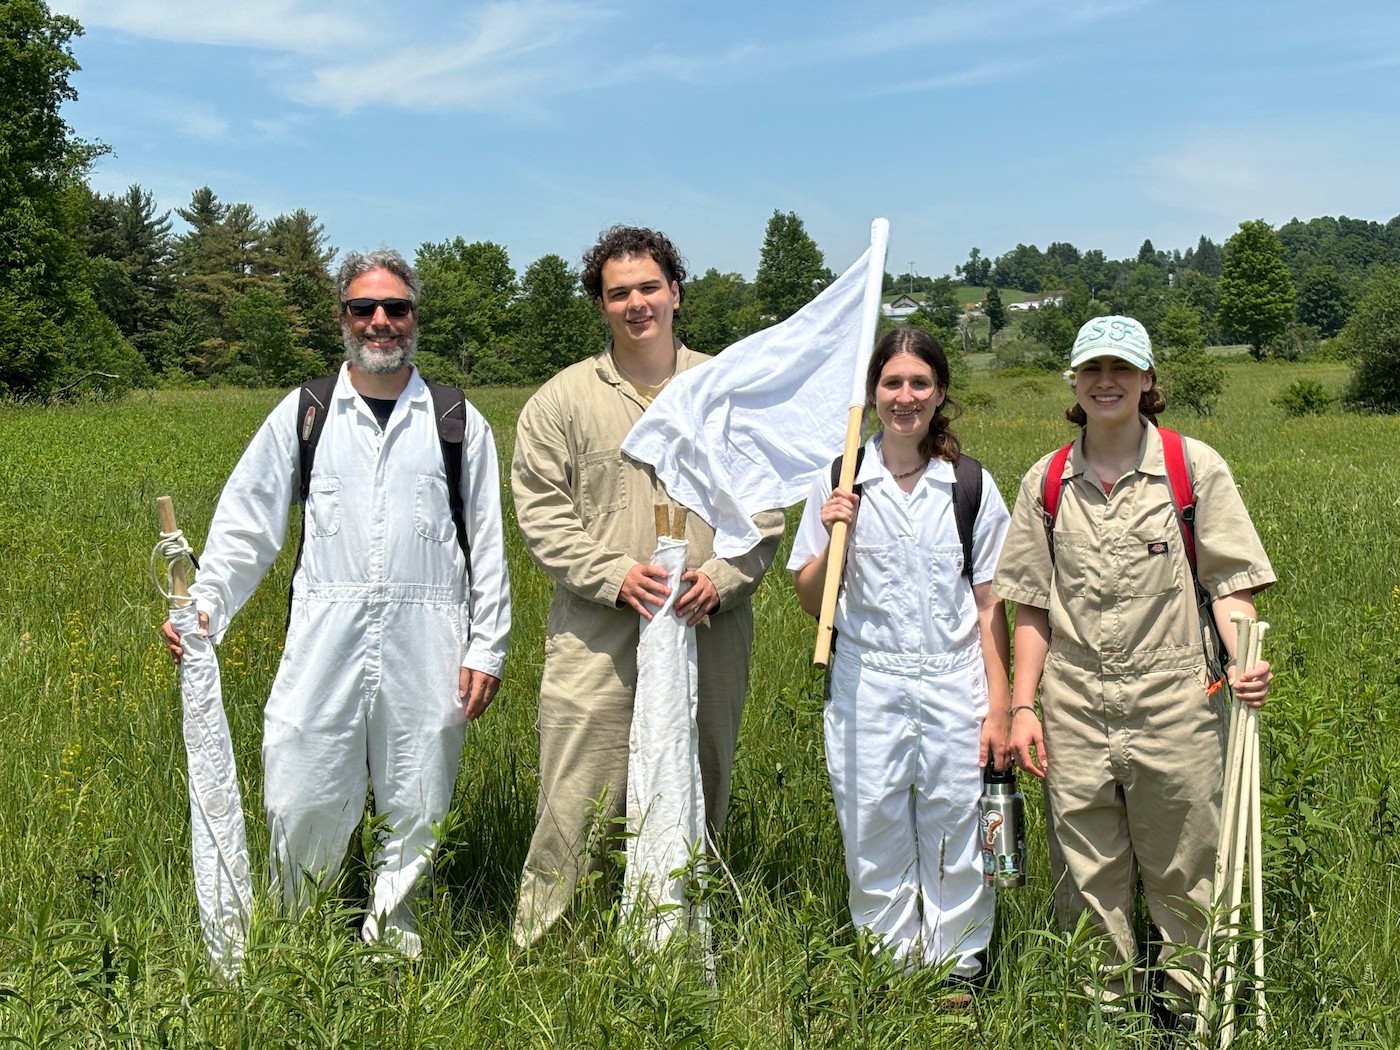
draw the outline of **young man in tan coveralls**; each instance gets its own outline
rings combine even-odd
[[[1164,939],[1165,1003],[1178,1014],[1195,1001],[1190,968],[1200,970],[1199,958],[1170,965],[1174,945],[1203,946],[1218,833],[1225,728],[1223,703],[1206,692],[1206,668],[1191,573],[1167,480],[1162,438],[1144,414],[1162,410],[1147,332],[1132,318],[1096,318],[1082,328],[1072,353],[1076,402],[1066,415],[1083,428],[1066,464],[1051,553],[1042,514],[1042,492],[1050,454],[1035,464],[1023,479],[993,585],[996,595],[1017,602],[1011,745],[1022,767],[1045,779],[1048,836],[1058,922],[1068,932],[1085,912],[1109,939],[1105,1006],[1132,989],[1123,976],[1139,956],[1132,926],[1136,875],[1140,875],[1149,911]],[[1253,594],[1276,580],[1228,467],[1210,446],[1185,438],[1196,498],[1195,530],[1197,569],[1226,642],[1233,648],[1232,612],[1254,613]],[[1262,705],[1270,685],[1268,665],[1263,663],[1250,676],[1232,679],[1239,700]],[[1039,685],[1043,731],[1033,706]]]
[[[666,570],[648,562],[657,543],[654,505],[671,501],[649,466],[623,455],[620,445],[632,426],[674,374],[708,359],[680,344],[673,334],[673,317],[681,302],[685,267],[671,241],[651,230],[614,226],[584,257],[583,283],[611,330],[612,340],[600,354],[562,370],[531,397],[519,419],[512,474],[517,520],[530,553],[556,584],[547,626],[538,723],[541,763],[537,824],[526,859],[513,934],[518,945],[530,945],[566,913],[585,868],[597,863],[600,844],[589,835],[623,812],[640,616],[646,617],[669,593]],[[689,589],[675,605],[675,613],[697,628],[699,757],[710,834],[722,831],[727,811],[732,766],[748,679],[753,624],[749,600],[775,553],[784,526],[781,513],[773,510],[755,519],[765,537],[752,552],[733,560],[713,555],[713,531],[694,513],[686,517]]]

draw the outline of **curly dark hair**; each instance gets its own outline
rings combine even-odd
[[[1140,395],[1139,412],[1155,425],[1159,422],[1157,416],[1167,408],[1167,401],[1160,389],[1158,377],[1153,366],[1144,371],[1152,379],[1152,386]],[[1065,418],[1071,423],[1082,428],[1087,424],[1087,414],[1077,401],[1065,409]]]
[[[946,354],[939,340],[923,329],[910,326],[894,329],[878,341],[872,353],[866,376],[866,414],[868,419],[874,412],[876,388],[884,368],[893,357],[900,353],[912,353],[928,365],[945,396],[943,402],[935,411],[928,430],[920,442],[919,451],[927,457],[956,461],[960,453],[960,442],[950,428],[950,423],[960,415],[961,407],[949,397],[950,370]]]
[[[680,301],[684,299],[684,282],[687,276],[686,264],[675,245],[663,234],[648,228],[615,225],[602,233],[598,241],[583,256],[582,284],[588,295],[596,300],[602,299],[602,269],[607,262],[618,258],[648,256],[653,259],[669,282],[675,282],[680,290]]]

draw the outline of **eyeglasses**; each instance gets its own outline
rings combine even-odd
[[[401,318],[410,314],[415,308],[411,300],[400,298],[353,298],[343,302],[342,306],[347,313],[356,318],[372,318],[378,308],[382,308],[388,318]]]

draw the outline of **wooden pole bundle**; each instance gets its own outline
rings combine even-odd
[[[1235,1002],[1240,983],[1237,969],[1246,862],[1249,878],[1250,929],[1247,936],[1251,946],[1256,1025],[1261,1035],[1266,1031],[1266,1002],[1264,982],[1264,959],[1260,779],[1260,746],[1258,708],[1236,701],[1233,708],[1225,766],[1212,902],[1212,925],[1206,951],[1207,965],[1212,967],[1221,939],[1230,936],[1216,986],[1221,987],[1221,1048],[1231,1046],[1235,1029]],[[1231,616],[1237,630],[1236,663],[1240,675],[1252,670],[1261,658],[1263,636],[1270,625],[1237,612]],[[1211,982],[1203,984],[1198,1005],[1198,1033],[1205,1036]]]

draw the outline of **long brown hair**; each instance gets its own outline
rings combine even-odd
[[[949,426],[960,415],[961,407],[949,397],[950,371],[945,351],[938,339],[922,329],[910,326],[895,329],[886,334],[875,346],[867,371],[865,412],[867,423],[875,410],[875,394],[882,372],[891,359],[901,353],[911,353],[928,365],[945,399],[935,410],[928,430],[920,442],[919,450],[925,457],[956,461],[960,451],[960,442]]]

